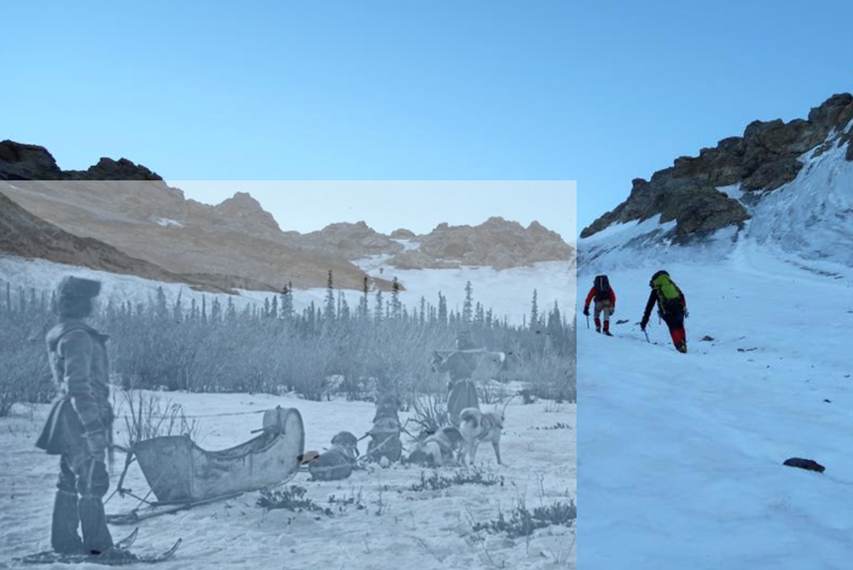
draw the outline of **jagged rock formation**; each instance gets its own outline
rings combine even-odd
[[[250,195],[241,191],[214,207],[186,198],[180,189],[169,187],[157,173],[123,158],[117,161],[104,158],[85,171],[62,171],[50,153],[42,147],[5,141],[0,144],[0,190],[29,212],[72,235],[107,243],[130,256],[161,267],[166,271],[222,288],[241,288],[278,291],[288,282],[299,288],[325,286],[329,270],[333,271],[335,287],[361,289],[366,274],[351,261],[380,256],[399,269],[443,268],[464,265],[492,266],[497,269],[529,265],[540,261],[573,260],[575,251],[555,233],[534,222],[527,227],[495,217],[476,227],[440,225],[423,237],[401,227],[388,236],[371,229],[365,222],[331,224],[322,230],[304,234],[282,231],[272,216]],[[389,291],[390,281],[370,278],[374,286]]]
[[[163,180],[160,176],[145,167],[122,158],[117,161],[103,157],[94,165],[84,171],[64,171],[60,169],[51,153],[41,146],[18,143],[8,140],[0,141],[0,180]]]
[[[547,229],[534,220],[526,229],[521,224],[494,217],[477,226],[450,226],[444,222],[427,235],[407,238],[420,244],[416,249],[408,249],[397,254],[390,260],[390,264],[401,269],[412,269],[457,267],[461,265],[488,266],[498,269],[529,265],[540,261],[570,260],[574,258],[574,251],[557,233]]]
[[[402,245],[390,237],[377,232],[371,228],[363,221],[355,223],[339,223],[331,224],[320,230],[302,235],[291,233],[294,245],[308,251],[313,251],[341,255],[347,259],[354,260],[376,255],[392,253],[403,250]]]
[[[713,148],[702,149],[697,157],[683,157],[676,159],[672,167],[656,172],[649,181],[635,178],[629,198],[615,209],[602,216],[581,232],[581,238],[587,238],[614,224],[645,220],[659,215],[662,223],[676,221],[675,242],[685,242],[729,226],[736,226],[751,217],[743,203],[719,191],[720,187],[739,185],[740,190],[756,194],[754,200],[794,180],[804,165],[799,157],[814,148],[816,155],[847,144],[846,160],[853,161],[853,130],[849,127],[853,116],[853,94],[840,94],[833,96],[809,113],[807,120],[797,119],[786,123],[780,120],[766,122],[756,121],[747,126],[743,136],[723,139]]]

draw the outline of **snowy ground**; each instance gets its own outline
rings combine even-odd
[[[472,533],[471,522],[494,520],[500,511],[508,512],[518,500],[525,500],[528,508],[576,499],[576,406],[541,402],[524,406],[516,399],[508,405],[502,448],[505,465],[498,466],[489,445],[481,448],[477,459],[484,471],[504,477],[504,486],[464,485],[440,491],[412,491],[410,486],[420,480],[422,469],[397,465],[355,472],[348,480],[337,482],[310,482],[307,473],[300,473],[287,484],[304,486],[312,500],[325,506],[331,494],[342,500],[360,495],[365,510],[348,509],[331,517],[277,510],[266,512],[255,505],[259,493],[248,493],[233,499],[141,522],[135,552],[159,551],[181,536],[185,541],[175,557],[161,568],[295,568],[364,569],[526,568],[549,569],[575,568],[574,529],[554,527],[537,531],[530,540]],[[49,527],[58,460],[32,447],[48,410],[46,406],[18,406],[13,417],[0,420],[0,568],[16,567],[11,558],[49,548]],[[307,449],[323,450],[336,432],[346,429],[360,436],[369,429],[374,407],[370,403],[337,401],[319,403],[269,395],[169,393],[162,396],[182,405],[186,414],[201,419],[201,445],[209,450],[226,448],[251,438],[250,431],[260,426],[261,414],[254,413],[279,406],[299,408],[305,423]],[[137,505],[136,500],[115,498],[107,504],[108,513],[127,511]],[[135,490],[147,489],[141,474],[135,466],[124,485]],[[115,537],[122,537],[133,527],[112,527]],[[450,477],[456,469],[447,466],[438,472]],[[565,423],[571,429],[539,429]],[[120,456],[115,471],[122,469]]]
[[[616,319],[630,321],[613,327],[616,338],[605,338],[585,329],[584,317],[579,315],[578,362],[580,424],[579,490],[582,506],[579,537],[581,568],[600,570],[616,569],[787,568],[848,569],[853,559],[853,456],[850,435],[853,429],[853,361],[850,350],[853,325],[853,269],[777,257],[742,242],[730,259],[719,265],[673,264],[665,267],[685,292],[690,310],[687,326],[690,354],[680,355],[672,348],[666,329],[654,315],[648,332],[654,344],[648,344],[638,326],[649,291],[648,280],[657,267],[613,271],[609,277],[618,297]],[[781,466],[789,457],[813,458],[827,467],[825,475]],[[592,273],[577,280],[582,300],[592,283]]]

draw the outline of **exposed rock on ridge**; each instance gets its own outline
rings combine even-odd
[[[419,248],[399,252],[389,262],[400,269],[444,268],[463,265],[490,266],[496,269],[530,265],[540,261],[570,260],[574,258],[574,251],[557,233],[547,229],[534,220],[526,229],[521,224],[498,217],[493,217],[478,226],[450,226],[444,222],[428,234],[410,239],[420,243]]]
[[[605,214],[581,232],[581,238],[587,238],[614,224],[647,219],[660,214],[661,222],[677,221],[675,239],[685,241],[749,219],[749,214],[740,202],[720,192],[716,188],[739,184],[742,191],[761,193],[774,190],[796,178],[802,166],[799,157],[810,149],[819,154],[833,147],[847,144],[846,160],[853,161],[853,130],[849,127],[853,118],[853,95],[846,93],[833,96],[809,113],[807,120],[797,119],[786,123],[779,119],[767,122],[755,121],[747,126],[743,136],[723,139],[713,148],[702,149],[697,157],[681,157],[675,160],[673,166],[655,173],[650,181],[635,179],[628,199],[612,211]]]

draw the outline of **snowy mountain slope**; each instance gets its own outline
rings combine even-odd
[[[578,337],[579,421],[583,427],[579,435],[580,567],[597,569],[770,568],[848,569],[853,550],[849,537],[853,526],[853,457],[848,436],[853,428],[853,366],[849,352],[853,314],[853,268],[825,261],[819,266],[750,239],[739,241],[726,261],[673,261],[659,266],[660,258],[646,259],[642,268],[610,270],[609,275],[618,297],[616,318],[629,321],[613,327],[615,338],[604,338],[580,326]],[[653,319],[648,333],[655,344],[648,344],[638,326],[649,290],[647,283],[652,272],[665,267],[685,292],[691,314],[686,323],[690,352],[682,356],[672,348],[666,328]],[[828,467],[824,475],[781,466],[790,457],[813,458]],[[585,294],[595,272],[585,271],[579,277],[579,292]]]
[[[804,167],[795,180],[770,193],[752,208],[753,216],[745,235],[762,243],[775,243],[785,251],[807,258],[834,260],[853,268],[853,162],[844,159],[846,147],[837,147],[817,156],[812,151],[803,156]]]
[[[850,247],[853,238],[853,95],[843,94],[832,97],[809,113],[808,120],[753,122],[746,129],[743,136],[724,139],[714,148],[701,150],[698,157],[677,158],[672,167],[656,172],[649,181],[636,179],[628,199],[583,230],[579,242],[579,266],[589,268],[635,267],[649,259],[689,260],[696,257],[719,261],[733,252],[739,239],[750,239],[778,246],[787,252],[805,258],[818,258],[853,266]]]

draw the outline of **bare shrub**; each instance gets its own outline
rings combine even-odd
[[[414,414],[408,421],[416,425],[418,430],[433,433],[444,426],[449,425],[449,421],[447,413],[447,396],[444,392],[440,394],[431,394],[419,397],[414,400],[412,408]]]
[[[128,407],[129,413],[124,416],[126,429],[124,445],[130,450],[138,442],[156,437],[174,435],[187,435],[194,439],[198,436],[200,424],[196,419],[188,420],[181,405],[174,403],[170,400],[163,404],[161,398],[158,394],[126,391],[124,395],[124,402]]]

